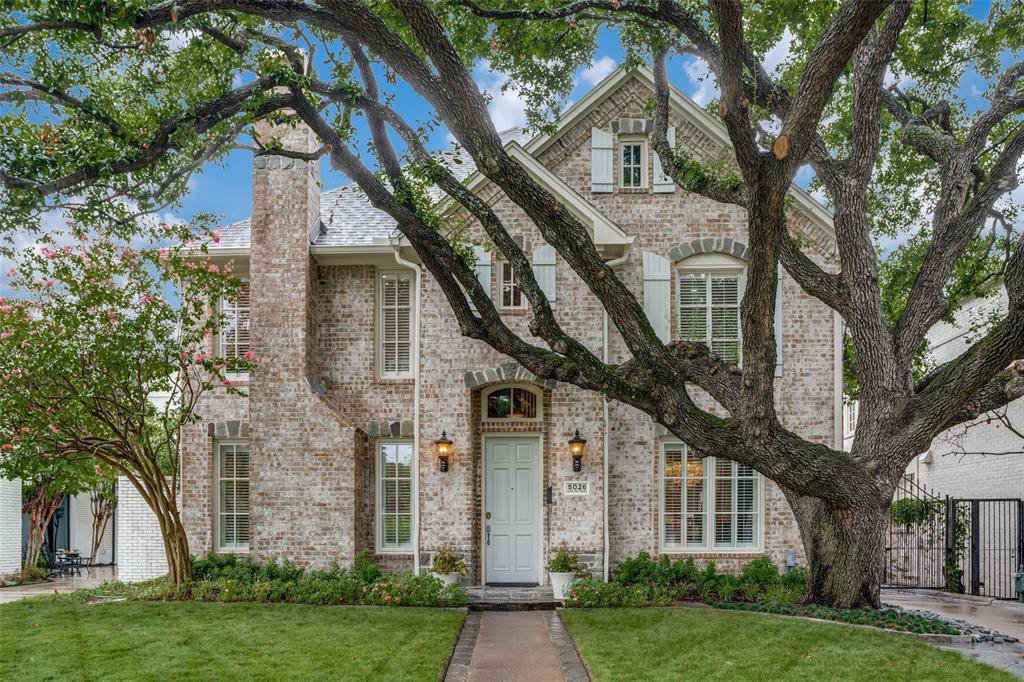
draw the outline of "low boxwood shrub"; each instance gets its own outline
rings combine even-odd
[[[672,589],[652,584],[640,584],[626,585],[616,582],[606,582],[590,579],[581,579],[572,583],[569,593],[564,601],[565,606],[571,608],[647,607],[652,606],[667,606],[673,601],[674,595]]]

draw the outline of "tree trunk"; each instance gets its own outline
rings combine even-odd
[[[45,532],[55,512],[64,499],[61,495],[51,496],[48,487],[40,484],[23,505],[22,512],[30,517],[29,534],[23,568],[27,569],[36,567],[45,541]]]
[[[837,508],[820,499],[802,496],[789,492],[787,496],[794,511],[800,530],[808,561],[809,577],[803,602],[842,608],[881,607],[880,592],[884,569],[884,550],[891,499],[866,500],[861,505]]]
[[[193,576],[188,540],[173,494],[164,495],[167,486],[161,485],[161,481],[140,476],[131,481],[156,516],[161,530],[169,576],[176,586],[191,581]]]
[[[92,532],[92,543],[90,559],[92,564],[96,566],[99,549],[105,534],[106,527],[116,511],[116,500],[112,499],[101,493],[93,492],[90,497],[91,509],[93,517]]]

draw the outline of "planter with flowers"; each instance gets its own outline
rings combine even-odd
[[[461,576],[466,575],[466,567],[464,562],[460,556],[449,550],[442,550],[435,553],[430,568],[431,575],[442,581],[445,585],[458,584]]]
[[[580,564],[578,555],[563,548],[558,551],[548,564],[548,569],[555,600],[562,600],[566,599],[566,588],[575,580],[586,573]]]

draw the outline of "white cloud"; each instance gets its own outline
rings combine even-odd
[[[703,106],[720,94],[713,75],[705,62],[697,57],[684,61],[683,68],[685,74],[695,89],[688,94],[698,105]]]
[[[588,85],[593,86],[600,82],[614,71],[617,65],[614,59],[608,56],[598,58],[592,65],[581,73],[579,80]]]
[[[778,42],[771,48],[767,52],[763,60],[763,65],[769,74],[775,73],[790,57],[794,40],[794,36],[787,26]]]
[[[508,85],[508,79],[506,75],[500,72],[491,70],[489,63],[484,62],[475,69],[474,77],[482,91],[491,96],[491,100],[488,106],[488,110],[496,130],[503,131],[513,127],[523,127],[526,122],[526,101],[519,89]]]

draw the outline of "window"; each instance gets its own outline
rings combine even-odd
[[[250,532],[249,507],[249,487],[250,455],[248,443],[220,443],[217,447],[217,499],[218,509],[217,526],[218,550],[227,552],[248,551]]]
[[[684,444],[670,443],[664,445],[662,453],[662,546],[669,550],[755,548],[759,541],[759,482],[757,474],[750,466],[709,457],[704,459]]]
[[[411,272],[382,272],[379,278],[379,353],[378,364],[380,377],[400,377],[409,376],[412,370],[413,298],[414,278]]]
[[[413,443],[406,441],[388,441],[379,443],[377,467],[378,489],[378,551],[398,551],[412,549],[413,523]]]
[[[227,361],[229,369],[233,360],[240,359],[250,348],[250,289],[248,281],[242,281],[240,285],[236,296],[222,299],[220,303],[220,311],[223,317],[223,324],[220,334],[220,353]]]
[[[678,279],[679,325],[680,339],[706,342],[712,351],[738,365],[741,359],[740,308],[742,285],[742,271],[732,270],[712,270],[704,271],[682,270]]]
[[[644,141],[636,139],[631,140],[627,139],[620,142],[620,168],[621,188],[641,188],[646,186],[646,145]]]
[[[853,435],[855,431],[858,415],[858,401],[852,401],[845,404],[844,408],[845,412],[844,416],[845,430],[845,435]]]
[[[538,416],[538,393],[524,387],[505,387],[492,390],[484,395],[484,412],[486,420],[535,420]]]
[[[520,285],[515,272],[511,264],[506,261],[499,261],[500,272],[500,286],[501,306],[504,308],[524,308],[526,304],[526,300],[522,293]]]

